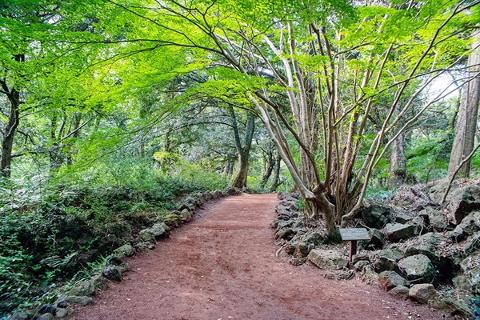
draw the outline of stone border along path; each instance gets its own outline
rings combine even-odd
[[[447,319],[440,312],[393,297],[379,288],[365,284],[361,280],[337,281],[324,278],[322,271],[308,264],[298,267],[289,264],[286,259],[276,257],[273,232],[269,225],[274,219],[275,207],[278,202],[276,194],[253,195],[243,194],[239,196],[232,196],[207,205],[190,224],[173,231],[169,238],[160,241],[155,249],[141,253],[129,260],[130,269],[121,283],[111,283],[110,288],[98,294],[93,305],[78,307],[69,319],[107,320],[112,319],[172,320],[221,319],[299,320],[304,319],[326,320],[339,319],[345,320],[372,319]]]

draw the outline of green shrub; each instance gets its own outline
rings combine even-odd
[[[1,186],[8,189],[8,195],[3,194],[0,218],[0,300],[0,316],[20,306],[25,306],[50,293],[53,288],[69,281],[100,261],[115,248],[131,240],[136,232],[160,218],[167,216],[181,198],[193,193],[210,190],[225,189],[228,185],[228,180],[218,174],[206,171],[198,166],[182,162],[168,173],[157,170],[149,160],[133,158],[111,158],[83,171],[78,168],[63,168],[49,181],[40,178],[41,186],[32,181],[12,181]]]

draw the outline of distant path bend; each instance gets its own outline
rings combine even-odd
[[[277,203],[277,196],[273,194],[261,195],[243,195],[226,198],[207,206],[193,222],[173,231],[170,237],[158,243],[156,249],[138,255],[129,261],[130,269],[122,283],[114,284],[96,298],[94,305],[77,309],[70,319],[101,320],[225,320],[229,319],[248,320],[319,320],[436,319],[441,319],[443,315],[426,307],[395,299],[381,289],[363,283],[359,280],[339,281],[325,279],[321,271],[307,264],[300,267],[291,266],[285,259],[274,256],[276,249],[270,224],[275,216],[274,209]]]

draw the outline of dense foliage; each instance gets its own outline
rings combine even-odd
[[[139,230],[168,215],[176,206],[179,200],[189,194],[210,190],[221,190],[227,187],[227,180],[190,165],[185,165],[178,174],[173,176],[148,167],[143,159],[128,159],[115,158],[97,168],[102,175],[96,175],[90,171],[89,180],[81,181],[78,176],[75,183],[69,185],[54,183],[46,185],[33,181],[22,181],[22,187],[9,186],[9,190],[4,190],[9,197],[1,199],[6,203],[0,216],[0,238],[2,242],[0,249],[0,314],[25,303],[31,303],[40,298],[61,283],[68,280],[84,269],[105,257],[114,249],[131,241]],[[40,194],[24,194],[30,190],[38,190]]]
[[[183,195],[205,190],[223,189],[230,185],[258,192],[295,189],[301,193],[308,218],[322,222],[334,237],[339,224],[357,215],[366,195],[386,196],[401,183],[426,183],[449,175],[472,150],[476,131],[476,115],[469,109],[479,72],[476,63],[480,7],[475,0],[378,1],[184,0],[0,0],[0,125],[1,139],[0,188],[0,313],[9,311],[28,300],[47,292],[53,283],[64,281],[133,235],[138,227],[169,211]],[[470,135],[470,146],[451,153],[455,137]],[[472,167],[461,174],[478,174],[480,157],[472,154]],[[109,239],[109,230],[118,230],[117,238]],[[469,126],[461,121],[471,117]]]

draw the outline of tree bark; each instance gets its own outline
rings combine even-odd
[[[234,162],[234,158],[228,156],[225,161],[225,165],[224,167],[223,174],[228,177],[229,177],[233,174]]]
[[[402,132],[395,140],[393,144],[390,159],[390,177],[389,181],[391,186],[398,186],[405,183],[406,179],[407,171],[406,167],[405,146],[405,136]]]
[[[230,105],[229,110],[231,115],[232,121],[232,126],[234,133],[235,142],[238,154],[238,167],[232,182],[233,187],[242,189],[247,186],[247,181],[249,165],[249,161],[250,153],[255,127],[255,118],[254,114],[250,113],[248,114],[244,140],[243,146],[241,141],[236,116],[234,109]]]
[[[10,110],[9,119],[7,124],[5,128],[5,131],[2,142],[2,156],[0,164],[0,170],[3,177],[9,178],[11,175],[11,171],[12,153],[15,135],[19,124],[20,112],[19,108],[20,104],[19,92],[13,89],[9,96],[10,106]]]
[[[9,178],[11,175],[11,167],[13,146],[16,132],[19,125],[20,115],[20,107],[21,103],[20,96],[20,91],[14,87],[10,88],[7,84],[7,80],[3,78],[0,82],[3,92],[5,93],[10,104],[10,109],[8,121],[5,127],[2,142],[2,150],[0,164],[0,175]],[[25,62],[25,54],[18,54],[14,56],[15,61],[20,62]]]
[[[242,189],[246,187],[247,185],[247,178],[248,174],[249,160],[248,162],[249,155],[244,153],[240,153],[238,159],[238,166],[234,177],[232,181],[232,186],[236,188]]]
[[[328,235],[332,240],[338,240],[338,231],[336,223],[336,211],[335,206],[326,196],[325,192],[321,192],[315,193],[315,198],[307,198],[305,202],[306,211],[314,216],[309,218],[306,214],[305,217],[306,223],[317,220],[319,216],[323,216]]]
[[[275,158],[272,149],[269,149],[266,156],[265,163],[265,167],[264,171],[260,185],[261,188],[264,189],[268,182],[270,178],[275,167]]]
[[[462,91],[462,96],[455,127],[455,134],[449,164],[448,175],[452,176],[457,169],[459,165],[466,156],[471,153],[474,147],[475,137],[477,126],[478,107],[480,100],[480,77],[477,76],[471,81],[465,84]],[[480,33],[475,34],[475,40],[472,45],[472,51],[468,60],[468,75],[472,77],[480,71],[480,50],[478,47],[480,44]],[[467,177],[470,175],[471,165],[471,161],[469,160],[462,165],[457,174],[458,176]]]
[[[2,151],[0,165],[0,171],[2,176],[8,178],[11,176],[11,167],[13,146],[16,132],[19,124],[20,114],[20,94],[15,88],[9,91],[7,96],[10,103],[10,109],[8,121],[6,125],[2,141]]]
[[[272,183],[270,188],[270,192],[272,192],[276,191],[278,187],[281,183],[280,178],[280,173],[281,157],[278,153],[275,159],[275,164],[274,168],[273,175]]]

